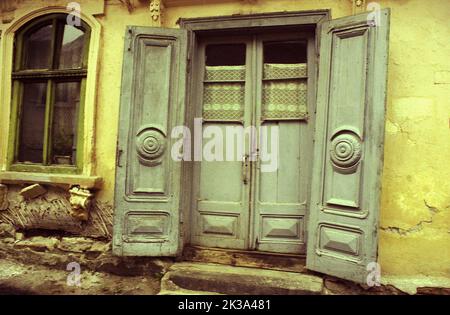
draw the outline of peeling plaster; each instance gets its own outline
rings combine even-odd
[[[0,222],[5,222],[13,225],[16,229],[23,230],[35,229],[56,230],[64,231],[83,236],[97,237],[110,239],[112,235],[113,208],[111,204],[93,200],[88,221],[82,222],[75,218],[71,214],[72,208],[69,200],[70,197],[68,192],[57,188],[49,188],[48,192],[44,195],[28,201],[19,195],[20,187],[16,186],[10,186],[8,190],[8,208],[0,212]]]
[[[417,141],[411,138],[411,133],[405,129],[408,129],[404,127],[405,122],[397,122],[387,117],[387,121],[395,128],[395,133],[399,133],[406,136],[407,140],[413,144],[414,145],[418,144],[417,143]]]
[[[426,287],[441,288],[450,288],[450,278],[440,277],[418,276],[381,276],[381,285],[391,285],[400,290],[404,292],[412,295],[417,293],[418,289]]]

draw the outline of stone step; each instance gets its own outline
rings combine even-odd
[[[316,276],[305,274],[292,272],[269,270],[265,270],[253,268],[228,266],[208,263],[202,263],[182,262],[172,265],[161,281],[161,290],[160,294],[183,294],[179,292],[192,292],[189,294],[218,294],[241,295],[292,295],[315,294],[321,294],[323,290],[323,282],[322,278]]]

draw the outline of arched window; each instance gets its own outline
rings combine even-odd
[[[50,14],[25,24],[16,34],[13,71],[12,75],[13,99],[14,135],[11,169],[21,171],[79,173],[82,168],[83,110],[85,83],[87,75],[87,62],[90,31],[89,27],[83,22],[78,25],[67,24],[67,14]]]

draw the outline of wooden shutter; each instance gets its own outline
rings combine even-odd
[[[342,18],[326,22],[322,25],[320,58],[313,175],[308,235],[307,265],[309,269],[362,283],[366,282],[368,263],[377,261],[377,235],[380,197],[380,185],[383,155],[384,125],[388,47],[389,10],[380,11]],[[373,25],[373,17],[377,25]]]
[[[142,27],[129,27],[126,32],[123,65],[116,176],[113,253],[117,255],[140,256],[175,256],[181,251],[180,232],[180,195],[181,163],[172,160],[170,152],[173,141],[170,136],[174,126],[183,124],[185,92],[187,39],[186,30]]]

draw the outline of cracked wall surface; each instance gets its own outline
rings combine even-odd
[[[424,203],[427,207],[430,213],[429,219],[420,220],[419,222],[414,225],[407,228],[403,228],[395,226],[380,226],[380,230],[393,233],[404,236],[407,236],[411,234],[416,233],[423,230],[427,225],[429,225],[433,224],[433,219],[436,214],[440,212],[440,210],[435,207],[428,205],[426,201],[424,199]]]
[[[450,277],[450,98],[450,80],[437,80],[435,76],[442,71],[450,69],[450,46],[445,38],[450,38],[450,26],[448,22],[450,7],[450,2],[431,1],[381,1],[382,6],[391,7],[391,18],[388,89],[384,162],[379,242],[379,259],[383,273],[393,275],[421,275]]]

